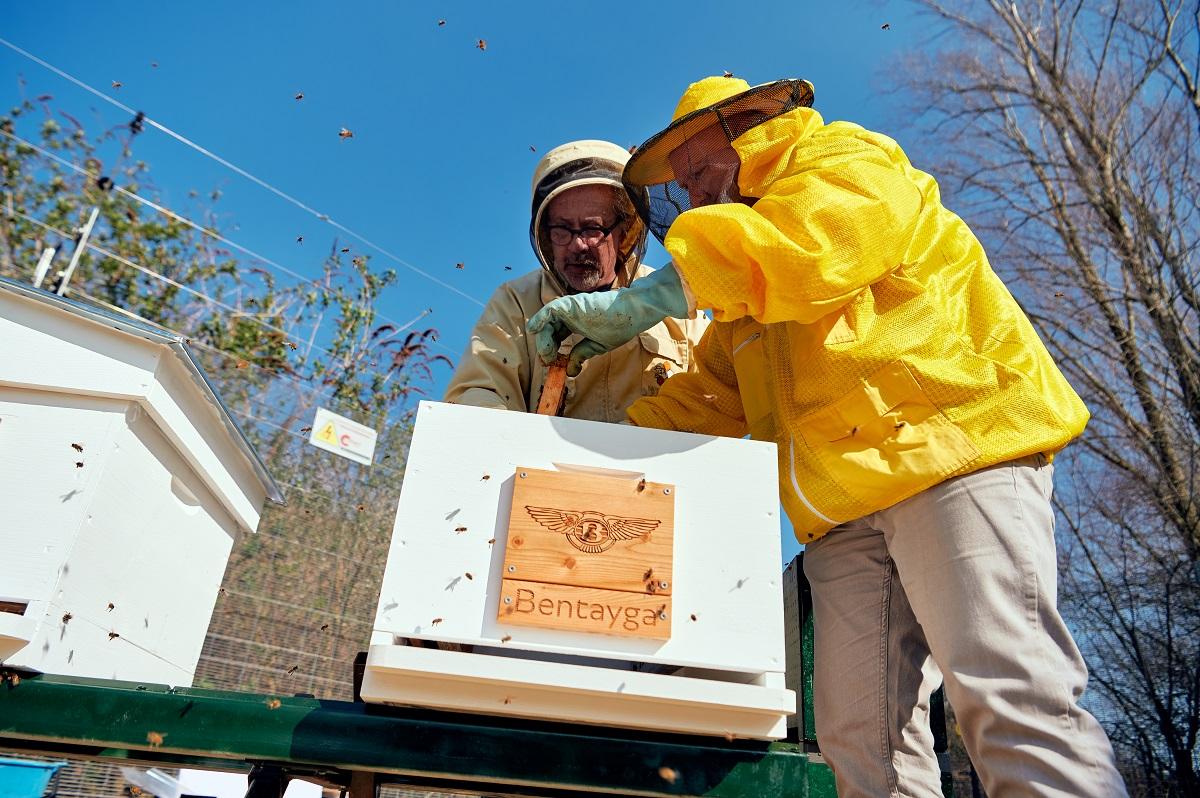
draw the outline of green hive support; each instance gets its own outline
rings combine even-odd
[[[386,783],[485,795],[528,796],[579,795],[712,796],[723,798],[834,798],[829,768],[811,761],[798,745],[618,731],[600,727],[553,725],[476,716],[390,709],[357,703],[8,672],[0,686],[0,749],[143,765],[249,771],[254,765],[263,779],[293,776],[344,788],[352,798],[373,798],[375,786]]]

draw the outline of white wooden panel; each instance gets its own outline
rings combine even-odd
[[[6,519],[0,525],[0,598],[29,603],[25,614],[0,613],[0,661],[53,672],[190,684],[237,527],[254,530],[270,484],[202,381],[172,348],[173,340],[141,332],[3,285],[0,298],[0,498]]]
[[[780,688],[558,663],[521,661],[467,653],[398,646],[371,646],[361,694],[367,702],[418,706],[648,729],[772,739],[786,736],[785,718],[796,709],[794,692]]]
[[[0,387],[0,497],[9,520],[1,526],[0,594],[35,600],[21,622],[29,644],[4,643],[0,655],[8,663],[57,673],[190,684],[238,525],[147,416],[132,402]]]
[[[221,498],[246,531],[253,532],[257,529],[261,509],[266,499],[265,488],[225,430],[216,407],[191,384],[192,377],[174,355],[163,357],[156,372],[156,381],[147,395],[146,409],[188,463],[216,495]]]
[[[774,444],[660,431],[422,401],[410,451],[375,627],[397,635],[516,649],[746,671],[784,670],[783,617],[778,567],[780,544]],[[648,479],[677,485],[673,635],[667,642],[501,625],[495,621],[513,474],[518,465],[552,470],[557,462],[644,473]]]
[[[5,344],[0,349],[0,382],[19,386],[38,387],[104,396],[128,398],[144,395],[151,384],[161,348],[139,338],[89,322],[0,290],[0,340]]]
[[[60,583],[59,603],[76,609],[76,614],[103,623],[134,644],[190,674],[194,673],[236,532],[236,524],[150,420],[141,416],[119,433],[104,476],[101,493],[90,506],[90,514],[72,557],[72,567]]]
[[[159,683],[175,686],[191,686],[193,673],[177,666],[123,637],[110,637],[112,626],[87,617],[74,616],[65,625],[61,619],[70,609],[54,602],[34,642],[8,664],[55,674]]]
[[[125,403],[117,400],[58,396],[49,393],[0,387],[0,507],[4,508],[4,521],[0,526],[0,593],[15,599],[50,599],[59,576],[59,568],[66,562],[91,499],[95,498],[116,426],[122,425]],[[72,448],[72,443],[83,446],[83,453]]]
[[[225,427],[216,407],[210,402],[170,348],[5,291],[0,294],[0,384],[71,394],[121,398],[138,401],[163,429],[170,440],[247,531],[255,531],[266,495],[265,488]]]

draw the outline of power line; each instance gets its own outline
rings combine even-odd
[[[266,372],[269,378],[290,381],[303,391],[308,391],[311,400],[302,404],[303,410],[323,405],[349,405],[346,401],[323,395],[324,388],[318,388],[307,384],[304,380],[281,371],[277,372],[247,361],[239,356],[200,341],[188,339],[188,346],[202,349],[236,362]],[[107,309],[143,323],[151,325],[170,332],[176,332],[164,326],[130,311],[101,299],[75,287],[71,292]],[[231,409],[232,412],[243,417],[268,426],[302,440],[308,440],[303,434],[289,430],[269,420],[255,415],[248,410]],[[375,464],[391,475],[397,473],[395,469],[385,466],[381,463]],[[258,403],[265,407],[275,407],[265,402]],[[353,413],[357,409],[338,407]],[[252,397],[247,397],[248,401],[253,401]]]
[[[324,387],[316,387],[308,384],[305,380],[282,371],[274,371],[255,363],[247,361],[243,357],[188,337],[187,342],[189,347],[201,349],[236,362],[246,363],[247,367],[266,372],[271,379],[283,379],[293,383],[302,390],[309,390],[313,396],[321,398],[320,394],[324,391]],[[83,298],[106,309],[172,333],[177,332],[154,321],[95,296],[77,287],[73,287],[69,290],[72,295]],[[339,401],[328,396],[329,401]]]
[[[255,370],[263,372],[271,379],[281,379],[292,383],[300,390],[307,393],[314,401],[307,403],[305,407],[315,407],[318,401],[323,404],[345,406],[355,413],[358,408],[350,408],[350,402],[326,394],[328,385],[315,386],[308,380],[281,370],[277,371],[249,361],[243,357],[195,339],[188,336],[187,342],[190,347],[203,350]],[[126,309],[103,300],[77,287],[73,287],[69,290],[73,295],[82,297],[109,310],[172,333],[178,332]],[[418,316],[399,329],[401,331],[411,326],[422,317]],[[265,407],[274,407],[266,399],[255,402]],[[378,375],[378,372],[368,371],[367,373]],[[256,401],[251,397],[247,397],[247,401]]]
[[[125,309],[107,302],[83,291],[75,289],[71,291],[105,308],[135,320],[172,332],[164,326]],[[231,408],[230,412],[247,420],[266,425],[291,437],[307,442],[308,438],[302,433],[294,431],[252,413],[248,410]],[[329,496],[317,491],[290,482],[279,482],[281,486],[301,491],[316,496],[336,505],[358,506],[350,501]],[[379,462],[372,466],[392,476],[401,476],[399,468]],[[198,344],[205,349],[243,362],[237,356],[206,344]],[[288,379],[295,379],[282,374],[269,373],[273,377],[284,377]],[[189,341],[189,346],[196,346],[197,342]],[[308,403],[304,408],[317,406]]]
[[[249,412],[248,410],[234,410],[230,411],[246,420],[268,426],[286,435],[307,443],[310,438],[302,433],[287,429],[280,425]],[[390,476],[400,477],[400,469],[385,465],[381,462],[375,462],[370,465]],[[318,492],[290,483],[280,483],[318,496],[323,495]],[[327,497],[331,503],[349,505],[350,503],[344,500]]]
[[[227,586],[223,591],[227,594],[286,608],[299,609],[309,613],[322,615],[340,620],[344,623],[353,623],[357,625],[371,627],[373,619],[369,621],[351,617],[312,607],[299,605],[288,602],[238,590]]]
[[[204,235],[212,238],[238,250],[255,259],[307,285],[311,285],[327,296],[332,296],[333,292],[319,283],[316,279],[309,278],[226,237],[172,210],[119,186],[113,185],[113,190],[176,220],[189,226]],[[82,175],[94,180],[100,179],[101,175],[91,172],[64,159],[13,133],[0,129],[0,134],[32,149],[42,155]],[[395,325],[399,323],[360,302],[354,302],[359,308],[371,311],[378,319]],[[427,309],[418,316],[417,320],[431,313],[432,309]],[[408,329],[414,320],[400,329]],[[443,345],[446,351],[453,351]]]
[[[117,192],[191,227],[201,233],[236,249],[303,283],[316,282],[313,278],[307,277],[279,263],[219,234],[214,230],[193,221],[136,193],[113,184],[112,189]],[[79,174],[94,180],[99,180],[102,175],[87,170],[40,147],[34,143],[13,133],[0,129],[0,134],[29,148]]]
[[[311,681],[327,683],[336,687],[346,688],[346,680],[320,676],[307,672],[299,673],[295,671],[290,672],[283,668],[258,665],[245,660],[232,660],[207,654],[202,654],[200,659],[219,664],[240,667],[244,669],[253,670],[276,675],[294,677],[301,675]],[[243,640],[245,644],[249,646],[255,645],[255,641],[249,640]],[[297,605],[291,605],[298,609],[311,609]],[[365,622],[355,622],[360,625]]]
[[[155,271],[88,241],[86,247],[114,260],[193,295],[222,309],[236,316],[247,318],[265,328],[279,333],[299,346],[305,343],[282,328],[265,321],[254,314],[249,314],[212,297],[205,293]],[[20,211],[14,210],[14,214],[37,226],[69,239],[74,237],[70,234],[43,222]],[[333,353],[317,344],[311,346],[333,358]]]
[[[406,268],[481,307],[485,307],[485,303],[475,297],[421,269],[350,228],[334,220],[327,214],[320,212],[271,184],[230,162],[148,116],[143,114],[144,122],[260,186],[308,213],[382,254]],[[0,37],[1,44],[131,115],[138,114],[135,110],[10,42]]]
[[[86,247],[107,257],[191,294],[224,310],[235,316],[242,317],[282,335],[293,342],[298,347],[305,343],[284,329],[265,321],[256,315],[239,310],[205,293],[130,260],[88,241]],[[65,238],[73,238],[71,234],[14,209],[12,213],[41,228],[55,233]],[[337,356],[329,350],[310,341],[309,345],[333,359]],[[363,369],[363,372],[387,380],[390,376],[371,369]],[[120,308],[123,313],[131,313]]]
[[[238,362],[246,362],[249,368],[264,372],[272,379],[278,378],[291,382],[311,397],[326,404],[343,405],[350,408],[351,404],[347,399],[340,399],[328,394],[329,385],[314,385],[308,380],[283,371],[276,371],[252,362],[247,362],[245,358],[194,339],[188,338],[189,346],[207,351],[224,358]],[[87,294],[76,288],[70,291],[85,296],[92,300],[125,313],[129,312]],[[267,407],[268,403],[264,400],[257,403]],[[367,373],[378,374],[372,371]]]
[[[249,641],[245,639],[221,634],[209,631],[205,638],[246,645],[252,645],[258,648],[271,650],[317,659],[344,664],[343,659],[314,652],[275,645],[259,640]]]
[[[367,567],[376,568],[383,568],[386,564],[379,560],[369,561],[356,558],[349,555],[317,547],[299,540],[260,530],[254,534],[258,537],[265,537],[272,538],[282,541],[290,546],[298,546],[315,552],[327,557],[334,557]]]

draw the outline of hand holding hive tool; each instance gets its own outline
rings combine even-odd
[[[559,354],[549,367],[536,410],[536,414],[561,416],[565,406],[568,359],[567,354]]]

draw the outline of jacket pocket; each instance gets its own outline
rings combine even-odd
[[[638,343],[642,358],[642,395],[655,395],[663,383],[674,374],[687,371],[689,342],[675,340],[665,333],[653,329],[639,334]]]
[[[855,388],[830,404],[797,420],[797,430],[811,453],[818,459],[819,470],[824,471],[837,486],[859,505],[837,514],[850,519],[886,507],[938,483],[982,456],[972,440],[931,402],[904,362],[897,360],[875,371]]]
[[[763,341],[764,331],[758,323],[737,327],[732,336],[731,354],[748,431],[754,440],[774,440],[774,421],[768,387]]]

